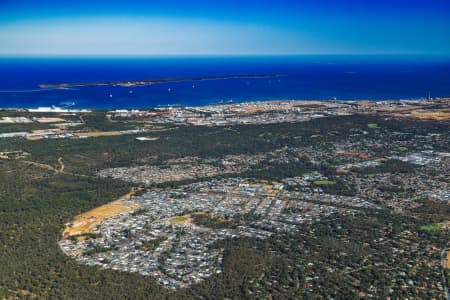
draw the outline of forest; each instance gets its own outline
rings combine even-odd
[[[360,290],[370,291],[375,299],[387,298],[403,299],[412,295],[414,299],[442,298],[442,294],[430,294],[427,289],[413,290],[394,288],[393,283],[403,284],[396,271],[390,272],[386,262],[403,266],[414,260],[421,271],[411,275],[419,282],[425,282],[434,276],[430,266],[417,262],[421,259],[419,252],[410,254],[406,261],[392,253],[392,247],[403,247],[396,237],[406,230],[412,233],[406,238],[412,243],[427,244],[443,248],[448,237],[444,231],[424,231],[419,229],[430,221],[435,207],[425,206],[414,211],[409,216],[397,214],[385,208],[375,212],[362,210],[358,214],[329,217],[313,224],[305,224],[302,231],[277,235],[267,240],[245,239],[228,239],[222,242],[225,253],[223,272],[187,289],[171,291],[144,276],[80,265],[63,254],[57,244],[65,224],[78,214],[114,200],[129,192],[134,184],[96,176],[97,171],[104,168],[148,164],[158,164],[168,159],[189,156],[207,158],[235,154],[254,154],[276,150],[286,147],[312,147],[318,151],[347,138],[359,131],[368,131],[360,140],[369,140],[385,136],[385,145],[374,146],[371,151],[378,155],[391,154],[390,144],[394,131],[407,130],[410,134],[449,133],[449,126],[443,123],[406,120],[395,120],[372,116],[347,116],[326,118],[302,123],[288,123],[259,126],[245,125],[222,127],[167,126],[166,130],[148,134],[160,138],[158,142],[142,143],[136,141],[134,136],[29,141],[21,138],[0,139],[0,151],[25,151],[31,155],[26,160],[58,167],[58,157],[62,158],[66,167],[65,172],[57,172],[27,163],[20,159],[0,159],[0,298],[57,299],[318,299],[363,299]],[[296,163],[259,165],[255,170],[249,170],[238,176],[260,179],[274,180],[301,175],[314,169],[311,162],[305,159]],[[337,184],[320,186],[326,193],[352,196],[355,192],[354,187],[336,177],[335,162],[324,162],[319,171]],[[354,172],[368,174],[390,171],[400,174],[416,171],[411,167],[397,161],[389,161],[380,167]],[[101,130],[130,128],[130,124],[105,123],[100,116],[88,117],[87,126]],[[198,215],[194,222],[214,227],[239,225],[241,220],[220,220]],[[434,146],[438,149],[449,151],[448,140]],[[346,266],[361,266],[356,273],[346,272]],[[410,146],[409,150],[420,149],[424,143],[419,141]],[[176,186],[186,182],[171,182],[163,186]],[[367,123],[377,123],[377,128],[367,129]],[[449,211],[448,205],[440,204],[440,210]],[[415,218],[423,212],[428,218]],[[380,244],[380,238],[391,241]],[[152,249],[155,245],[149,244],[143,246]]]

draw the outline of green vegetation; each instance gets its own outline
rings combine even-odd
[[[97,253],[101,253],[111,251],[119,249],[115,247],[105,247],[97,245],[91,245],[92,248],[91,248],[85,252],[87,256],[88,255],[93,255]]]
[[[441,230],[441,226],[440,228],[439,224],[430,224],[426,225],[422,225],[420,228],[420,230],[428,232],[438,231]]]
[[[410,163],[395,159],[390,159],[383,162],[378,166],[362,168],[352,168],[351,171],[359,173],[368,175],[368,174],[391,173],[410,173],[415,172],[416,166]]]
[[[402,299],[411,292],[406,289],[395,289],[390,293],[389,289],[398,269],[408,264],[408,260],[393,253],[391,247],[399,244],[394,240],[380,244],[376,239],[397,236],[415,224],[416,220],[389,213],[388,210],[351,216],[344,216],[340,218],[327,218],[311,226],[306,225],[297,233],[274,236],[265,241],[248,239],[228,240],[221,243],[226,250],[225,255],[224,271],[219,280],[228,275],[237,280],[233,295],[238,299],[263,299],[269,294],[276,294],[281,299],[318,299],[332,297],[338,299],[358,299],[358,291],[372,290],[372,294],[375,299],[385,299],[389,296],[394,299]],[[421,272],[416,275],[416,280],[425,282],[431,279],[432,268],[420,263]],[[210,296],[214,298],[226,298],[230,294],[223,286],[214,290]],[[417,289],[416,298],[423,299],[433,297],[427,289]],[[284,287],[282,293],[274,288],[273,280],[276,280],[276,286]],[[385,263],[392,260],[394,268],[386,267]],[[357,271],[350,272],[345,268],[350,265]],[[410,241],[419,242],[418,237],[411,236]],[[414,259],[423,260],[423,257],[413,254]],[[435,280],[439,280],[440,273],[436,274]],[[373,285],[376,281],[377,289],[373,290]],[[444,299],[440,293],[438,299]],[[441,235],[435,240],[445,237]]]
[[[167,240],[167,237],[159,237],[156,239],[152,240],[142,241],[142,245],[136,247],[137,250],[141,250],[151,252],[155,250],[160,244],[166,240]]]
[[[318,181],[314,181],[313,183],[318,186],[333,185],[337,184],[336,183],[335,181],[325,180],[316,180]]]
[[[376,123],[368,123],[367,126],[369,129],[376,129],[380,128],[378,124]]]
[[[421,220],[422,220],[426,223],[436,223],[445,222],[449,220],[450,212],[450,205],[448,202],[427,198],[425,198],[420,200],[420,206],[411,210],[414,214],[419,216]]]
[[[307,176],[311,178],[316,178],[317,176],[317,174],[312,172],[308,172],[310,173],[303,174],[303,176]]]
[[[440,298],[423,288],[411,290],[396,288],[389,294],[390,278],[395,278],[398,267],[417,261],[423,261],[424,257],[413,251],[395,257],[391,249],[402,247],[393,242],[380,244],[379,238],[386,240],[406,231],[418,232],[419,236],[408,237],[411,242],[442,247],[448,240],[447,232],[431,230],[436,225],[425,225],[443,220],[450,214],[448,205],[424,199],[424,205],[410,211],[421,218],[411,218],[386,211],[368,212],[325,218],[318,223],[305,225],[299,232],[277,234],[267,240],[231,239],[223,241],[224,254],[223,271],[188,289],[169,291],[150,278],[131,273],[119,272],[81,265],[63,254],[58,245],[65,223],[70,222],[76,215],[111,201],[129,192],[131,184],[107,178],[103,179],[95,176],[96,170],[111,167],[161,163],[168,159],[189,156],[197,156],[204,159],[233,154],[257,154],[287,147],[302,147],[313,149],[314,153],[329,150],[332,145],[350,137],[356,144],[384,133],[384,144],[370,149],[376,156],[391,154],[390,141],[402,139],[389,133],[400,131],[420,135],[439,133],[443,136],[433,144],[437,150],[448,151],[448,126],[442,123],[405,120],[393,120],[370,116],[344,116],[318,119],[298,124],[242,125],[231,127],[182,127],[155,133],[160,139],[151,145],[134,142],[134,135],[83,139],[69,139],[29,141],[21,138],[0,139],[0,151],[24,151],[31,154],[25,159],[59,168],[57,159],[62,156],[67,173],[58,173],[16,160],[0,160],[0,298],[79,299],[265,299],[270,296],[274,299],[357,299],[358,291],[368,291],[377,288],[373,293],[373,299]],[[337,176],[332,165],[332,158],[317,164],[311,162],[314,157],[305,157],[295,162],[281,163],[263,162],[240,176],[273,181],[296,176],[316,170],[328,177],[333,184],[319,184],[325,193],[351,195],[356,194],[352,182],[344,176]],[[208,215],[192,214],[194,223],[213,228],[234,227],[258,218],[254,214],[234,219],[220,219]],[[85,128],[100,130],[132,129],[139,121],[133,120],[126,124],[106,122],[100,112],[86,118]],[[424,263],[414,280],[421,287],[427,282],[434,280],[432,267]],[[416,168],[396,162],[389,162],[375,172],[414,172]],[[39,129],[43,124],[5,126],[1,131]],[[355,130],[367,130],[367,121],[379,125],[379,131],[369,131],[366,136],[352,136]],[[419,141],[407,146],[410,151],[428,146],[430,141]],[[157,247],[158,242],[143,242],[143,247],[149,251]],[[362,266],[361,270],[353,273],[347,272],[346,266]],[[393,262],[395,269],[381,264],[386,262]],[[403,257],[408,261],[404,265],[399,260]],[[183,182],[166,183],[175,186]],[[398,286],[407,285],[399,280]],[[405,191],[397,188],[394,193]]]
[[[244,209],[247,203],[246,201],[241,200],[239,204],[239,205],[241,209]]]
[[[258,219],[258,215],[251,214],[241,215],[238,217],[230,218],[232,217],[222,217],[216,216],[212,214],[201,213],[197,213],[192,215],[193,223],[199,226],[209,227],[214,229],[231,228],[235,228],[240,225],[243,225],[247,223]]]
[[[185,222],[190,218],[187,216],[176,216],[171,218],[170,217],[169,222],[174,223],[181,223]]]

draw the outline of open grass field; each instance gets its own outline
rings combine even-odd
[[[331,185],[335,185],[336,183],[335,181],[325,180],[316,180],[318,181],[314,181],[314,184],[320,186]]]
[[[178,216],[170,218],[169,221],[171,223],[179,224],[187,222],[189,219],[190,218],[189,215],[184,215],[186,216]]]
[[[367,127],[370,129],[378,129],[379,127],[379,125],[375,123],[370,123],[366,125],[368,126]]]
[[[421,230],[429,232],[438,231],[442,229],[440,225],[438,224],[428,224],[430,225],[425,225],[420,227]]]

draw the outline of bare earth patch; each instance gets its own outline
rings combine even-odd
[[[74,132],[73,134],[80,137],[86,136],[84,137],[94,137],[111,136],[118,136],[123,134],[122,132],[118,131],[103,131],[105,132],[100,131],[98,132]]]
[[[112,202],[98,207],[77,216],[69,223],[65,225],[67,225],[63,232],[63,237],[68,238],[72,236],[83,235],[89,234],[93,232],[94,227],[99,224],[106,219],[124,212],[130,211],[136,208],[136,204],[129,202],[130,197],[132,196],[133,192],[129,192],[131,193],[125,195],[118,200]]]
[[[445,265],[447,269],[450,269],[450,249],[447,253],[446,263]]]
[[[36,121],[40,123],[55,123],[66,122],[66,120],[62,118],[54,117],[43,117],[41,118],[36,118]]]
[[[42,139],[42,137],[40,136],[26,136],[26,139],[32,141],[34,141]]]
[[[423,120],[449,120],[450,118],[450,111],[438,111],[434,112],[418,111],[412,111],[410,115],[411,115],[411,117]]]

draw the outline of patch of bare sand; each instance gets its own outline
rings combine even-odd
[[[132,190],[131,192],[123,196],[118,200],[112,202],[98,207],[77,216],[69,223],[67,225],[63,232],[63,237],[68,238],[72,236],[83,235],[89,234],[93,232],[94,227],[99,224],[104,220],[110,217],[115,216],[124,212],[130,211],[138,207],[129,201],[130,197],[135,193]]]
[[[450,118],[450,111],[433,111],[435,112],[429,111],[412,111],[410,114],[411,117],[423,120],[449,120]]]
[[[54,117],[43,117],[41,118],[36,118],[36,121],[40,123],[55,123],[66,122],[66,120],[62,118]]]
[[[448,269],[450,269],[450,251],[447,252],[446,267]]]
[[[117,136],[122,135],[122,132],[118,131],[101,131],[97,132],[73,132],[73,134],[80,137],[85,136],[90,137],[94,137],[113,136]]]

